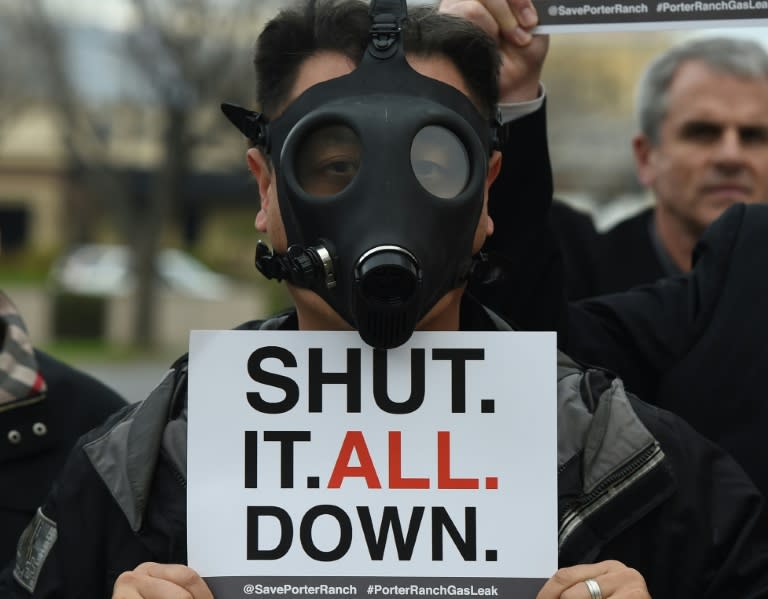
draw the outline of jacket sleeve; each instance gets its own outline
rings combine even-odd
[[[559,243],[549,221],[553,190],[552,175],[547,141],[545,104],[532,113],[505,125],[501,170],[489,193],[488,209],[495,226],[495,233],[488,238],[483,249],[489,261],[475,270],[475,277],[470,282],[469,291],[483,303],[523,330],[555,330],[564,335],[565,299],[563,268]]]
[[[671,464],[675,480],[674,492],[663,506],[658,529],[661,533],[650,560],[639,556],[650,565],[644,573],[650,589],[665,589],[658,597],[698,597],[702,599],[718,599],[724,597],[751,599],[768,597],[768,519],[764,499],[741,468],[726,452],[697,433],[684,420],[669,412],[638,402],[633,406],[657,439]]]
[[[35,348],[35,354],[44,377],[49,387],[49,392],[55,400],[64,404],[69,412],[67,423],[75,440],[81,435],[104,422],[109,416],[127,405],[126,400],[110,387],[85,372],[74,368]]]
[[[653,284],[634,288],[628,291],[570,303],[568,309],[568,333],[565,351],[581,361],[612,370],[621,376],[628,389],[643,399],[653,401],[660,379],[675,366],[703,334],[718,306],[723,288],[732,268],[733,252],[744,222],[745,206],[740,205],[729,208],[706,232],[695,249],[693,270],[685,275],[661,280]],[[729,284],[740,284],[737,279]]]
[[[121,411],[108,420],[104,425],[83,437],[74,448],[44,503],[19,539],[15,561],[1,579],[0,589],[11,588],[1,596],[16,599],[93,598],[110,597],[112,584],[118,573],[109,571],[110,557],[121,544],[121,531],[127,528],[122,514],[111,499],[109,492],[91,465],[83,449],[85,444],[96,438],[126,411]]]

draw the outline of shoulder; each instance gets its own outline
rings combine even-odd
[[[590,214],[582,210],[577,209],[562,201],[555,198],[552,203],[551,210],[551,216],[555,222],[566,226],[573,224],[588,229],[594,230],[594,225],[593,220]]]
[[[298,320],[295,308],[291,308],[265,319],[248,321],[236,327],[236,330],[294,330],[298,329]]]
[[[72,367],[41,351],[36,349],[35,353],[39,367],[48,387],[48,396],[52,401],[64,403],[69,410],[74,409],[85,412],[93,413],[100,421],[109,414],[125,406],[127,402],[114,390],[102,382],[82,371]]]
[[[85,448],[128,420],[138,408],[138,404],[132,404],[113,414],[100,426],[91,430],[81,438],[69,454],[64,465],[59,471],[52,487],[20,537],[12,570],[5,573],[14,597],[47,597],[74,596],[73,588],[88,596],[100,596],[101,589],[99,585],[102,575],[94,576],[92,571],[96,569],[108,575],[104,560],[108,559],[110,552],[102,542],[104,531],[109,531],[108,539],[119,537],[123,541],[128,537],[124,532],[130,530],[117,502],[90,460]],[[121,543],[120,551],[125,551],[126,543]]]
[[[634,238],[640,237],[650,239],[649,232],[649,226],[654,213],[654,207],[647,207],[639,212],[619,222],[602,234],[602,237],[607,240],[613,240],[624,239],[631,235]]]
[[[592,242],[600,236],[595,227],[594,222],[590,214],[572,207],[564,202],[554,199],[550,211],[550,218],[553,226],[557,231],[562,241],[567,244],[570,240],[582,242]],[[578,249],[577,245],[574,249]]]
[[[768,205],[762,204],[745,205],[737,204],[728,209],[706,229],[694,250],[694,272],[703,268],[711,269],[712,262],[731,267],[739,265],[738,261],[740,256],[750,265],[756,261],[764,261],[768,246],[764,243],[768,230]]]
[[[175,400],[185,401],[185,388],[186,357],[182,357],[144,401],[127,405],[111,415],[100,425],[92,429],[82,436],[69,454],[63,468],[59,474],[43,511],[55,520],[79,510],[82,498],[93,494],[113,497],[110,502],[119,506],[132,526],[136,526],[141,520],[155,466],[158,460],[164,431],[171,418]]]
[[[717,520],[730,510],[737,510],[749,505],[756,515],[764,509],[762,496],[742,468],[725,450],[702,435],[681,417],[676,414],[632,397],[632,407],[643,423],[657,440],[669,460],[677,481],[678,501],[687,501],[703,512],[709,521]],[[762,535],[764,548],[767,536]]]

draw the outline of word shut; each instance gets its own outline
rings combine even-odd
[[[300,367],[297,358],[289,349],[277,346],[266,346],[253,351],[247,360],[247,371],[250,378],[260,385],[276,390],[283,397],[276,401],[267,400],[261,391],[251,391],[246,393],[247,400],[252,408],[263,414],[284,414],[298,407],[301,396],[298,383],[285,372]],[[329,372],[324,369],[322,348],[309,348],[306,361],[307,388],[306,409],[308,413],[323,413],[323,390],[328,384],[346,387],[346,412],[351,414],[362,412],[362,354],[360,348],[347,348],[346,353],[346,370]],[[372,395],[375,405],[382,411],[389,414],[410,414],[418,410],[424,403],[426,386],[426,350],[422,348],[410,349],[410,391],[406,399],[393,399],[388,388],[388,351],[372,349]],[[436,348],[431,350],[431,359],[436,362],[450,362],[450,409],[453,414],[467,413],[467,396],[466,391],[467,369],[470,362],[484,360],[484,348]],[[493,399],[481,399],[480,409],[482,413],[494,413],[494,403]],[[275,359],[283,366],[275,372]]]

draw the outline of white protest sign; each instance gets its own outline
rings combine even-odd
[[[740,26],[760,27],[768,23],[768,0],[533,0],[539,17],[539,25],[536,29],[537,33],[589,31],[649,30],[729,27]]]
[[[488,332],[416,333],[406,345],[388,352],[372,350],[353,332],[247,331],[194,331],[191,336],[189,365],[188,512],[188,562],[206,579],[218,599],[256,595],[302,597],[378,597],[396,595],[532,597],[557,567],[556,347],[554,333]]]

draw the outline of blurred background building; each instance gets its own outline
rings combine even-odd
[[[222,99],[247,104],[253,95],[248,76],[254,34],[276,5],[267,2],[203,0],[60,2],[41,0],[5,0],[0,6],[0,104],[0,230],[3,287],[13,296],[14,277],[33,336],[41,344],[60,337],[101,337],[113,343],[129,343],[143,348],[184,345],[189,327],[222,327],[263,312],[269,299],[256,281],[251,258],[256,241],[252,225],[259,198],[244,169],[243,141],[221,116],[218,106]],[[89,282],[84,263],[79,265],[79,278],[61,278],[94,252],[71,255],[64,270],[61,257],[93,242],[123,247],[122,263],[112,265],[128,271],[124,281],[98,291]],[[229,293],[206,294],[202,262],[191,267],[193,256],[187,256],[187,281],[170,282],[158,273],[161,247],[177,247],[230,276]],[[26,278],[43,284],[43,297],[34,301],[34,285],[21,285]],[[90,277],[105,276],[93,264]],[[115,252],[100,257],[102,265]],[[78,303],[71,295],[88,296]]]

